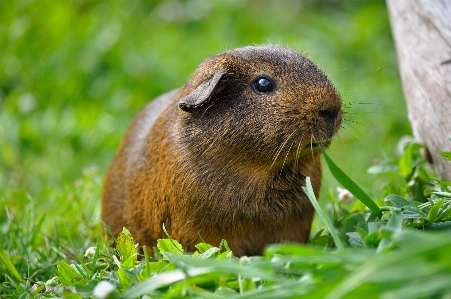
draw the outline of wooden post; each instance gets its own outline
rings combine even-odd
[[[432,166],[440,179],[451,181],[451,162],[442,159],[438,153],[442,151],[451,151],[451,124],[451,0],[387,0],[390,22],[397,53],[400,72],[407,105],[409,118],[416,140],[426,145],[430,155]]]

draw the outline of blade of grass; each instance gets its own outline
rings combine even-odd
[[[179,269],[169,272],[156,275],[147,280],[144,281],[127,290],[120,298],[135,298],[151,293],[159,288],[174,284],[185,280],[189,277],[194,277],[207,274],[212,270],[208,268],[197,268],[190,271],[183,271]]]
[[[3,262],[3,263],[8,271],[13,277],[19,281],[22,281],[22,277],[21,276],[14,265],[14,264],[5,250],[0,246],[0,261]]]
[[[331,234],[333,238],[338,250],[343,250],[344,246],[335,230],[334,226],[333,225],[326,215],[322,210],[315,196],[311,183],[310,177],[306,177],[306,187],[302,187],[315,209],[318,214],[325,224],[327,228]]]
[[[66,224],[67,223],[63,222],[65,231],[72,249],[75,256],[78,261],[83,268],[85,269],[89,276],[92,276],[93,274],[90,269],[86,266],[81,257],[78,253],[76,247],[75,247],[68,229]],[[79,271],[81,275],[85,278],[88,278],[84,272],[83,271]],[[76,267],[78,266],[76,265],[75,265]]]
[[[100,241],[101,240],[97,239],[97,244],[95,252],[91,266],[91,273],[94,273],[95,275],[96,269],[96,264],[99,257],[100,245]]]
[[[337,166],[327,154],[323,144],[320,144],[321,149],[330,170],[332,174],[335,178],[342,186],[348,190],[358,199],[368,207],[373,213],[379,217],[382,217],[382,212],[375,202],[350,178]]]
[[[146,278],[150,277],[151,273],[150,272],[150,262],[148,252],[146,246],[143,246],[143,251],[145,258],[144,269],[144,273]]]

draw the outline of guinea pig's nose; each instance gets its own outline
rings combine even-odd
[[[318,111],[318,115],[323,119],[328,122],[335,121],[337,118],[338,114],[338,110],[334,109],[322,109]]]

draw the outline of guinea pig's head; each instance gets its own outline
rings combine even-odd
[[[181,141],[187,144],[187,149],[194,155],[207,158],[220,156],[230,163],[234,161],[257,166],[279,167],[295,159],[310,158],[319,151],[319,145],[322,141],[327,147],[342,123],[342,102],[340,96],[326,75],[309,59],[296,50],[279,46],[258,46],[230,50],[208,58],[201,64],[178,94],[182,134]]]

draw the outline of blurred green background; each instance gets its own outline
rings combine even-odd
[[[379,181],[372,175],[366,174],[366,169],[377,159],[395,156],[396,143],[404,134],[410,134],[385,2],[381,0],[361,1],[325,0],[318,1],[282,0],[208,0],[164,1],[112,0],[107,2],[95,0],[8,0],[0,2],[0,205],[5,206],[0,213],[0,222],[4,222],[8,213],[18,213],[33,200],[36,214],[48,213],[52,218],[72,221],[75,226],[82,210],[89,206],[89,213],[83,216],[87,222],[96,223],[100,204],[101,181],[126,129],[134,115],[150,100],[163,92],[181,86],[204,58],[227,49],[249,45],[270,43],[287,45],[306,52],[326,72],[342,95],[347,107],[346,123],[330,149],[331,156],[344,170],[374,196],[378,196]],[[92,175],[94,185],[87,194],[77,190],[77,178]],[[338,186],[326,169],[323,190]]]

